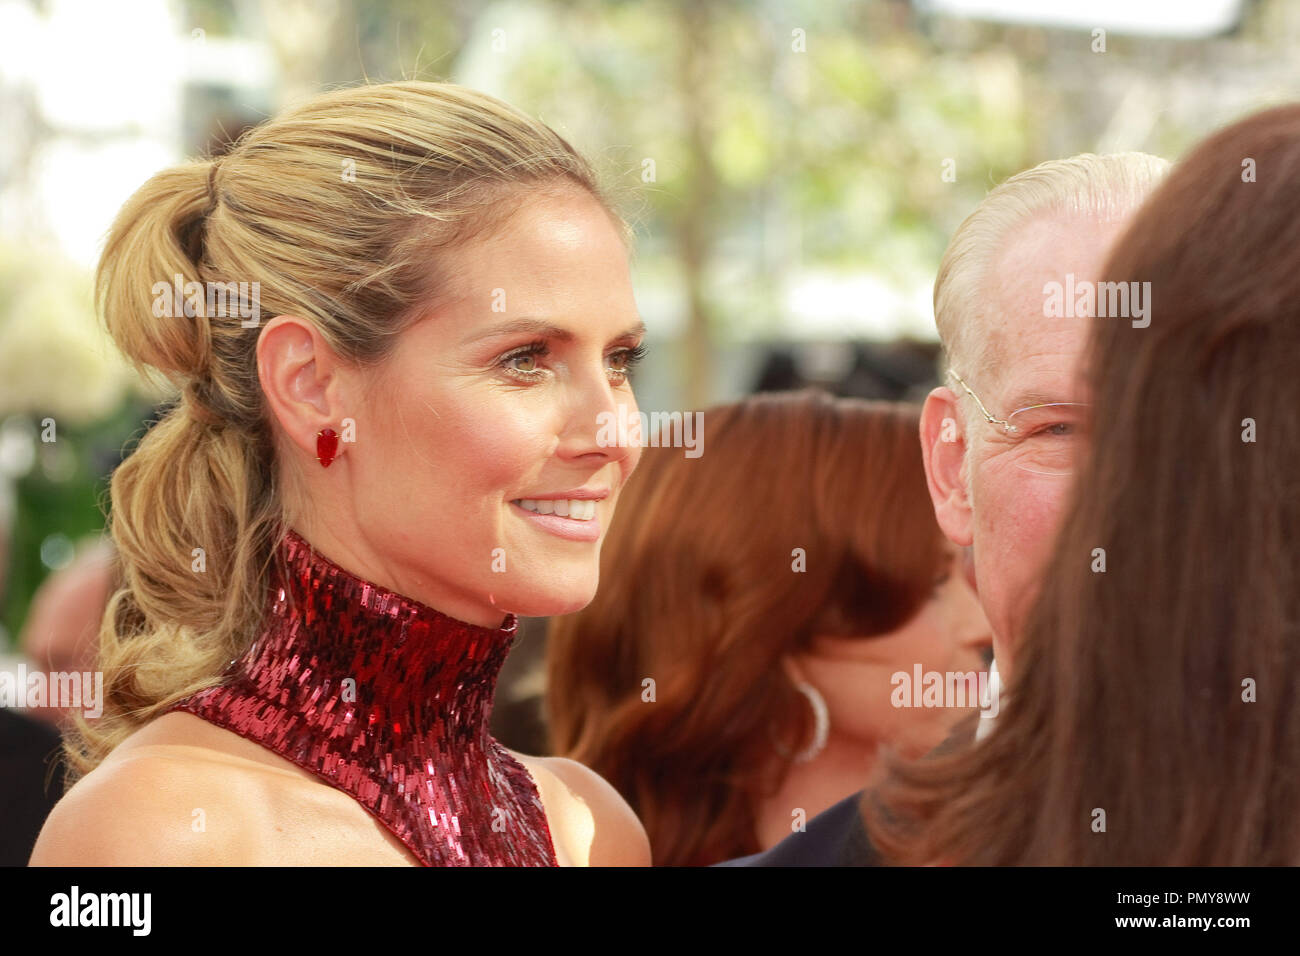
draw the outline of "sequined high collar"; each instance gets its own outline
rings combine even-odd
[[[509,614],[499,629],[470,625],[350,573],[317,552],[298,533],[289,530],[279,548],[261,634],[227,670],[222,683],[174,706],[259,743],[353,796],[427,865],[556,865],[544,809],[529,772],[491,736],[488,727],[496,681],[517,630],[517,618]]]

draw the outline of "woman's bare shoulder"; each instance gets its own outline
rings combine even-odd
[[[593,770],[576,761],[561,757],[535,757],[508,751],[527,768],[537,784],[554,840],[574,864],[594,866],[651,866],[651,850],[644,828],[632,809],[614,787]]]
[[[302,781],[261,754],[246,750],[244,745],[261,750],[259,746],[185,714],[168,714],[151,722],[112,751],[104,761],[75,784],[53,808],[39,836],[30,862],[34,865],[248,865],[256,863],[268,817],[302,789]]]
[[[228,865],[244,863],[238,848],[248,845],[247,812],[236,811],[248,788],[237,771],[223,775],[204,755],[159,747],[140,748],[137,752],[104,762],[78,781],[52,809],[43,827],[31,858],[31,865],[120,866],[149,865]]]

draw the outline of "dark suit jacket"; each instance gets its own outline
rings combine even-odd
[[[809,820],[805,832],[795,832],[767,851],[715,864],[719,866],[877,866],[884,865],[868,837],[859,808],[865,791],[858,791]],[[958,723],[948,738],[931,752],[931,756],[939,756],[970,745],[981,718],[973,717]]]
[[[719,866],[789,866],[865,866],[878,865],[878,858],[868,839],[858,807],[864,792],[859,790],[811,819],[803,832],[795,832],[767,851],[715,864]]]

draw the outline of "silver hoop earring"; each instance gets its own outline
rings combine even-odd
[[[804,749],[793,755],[792,760],[797,763],[805,763],[815,758],[826,747],[829,731],[829,713],[824,698],[816,688],[808,683],[799,681],[794,683],[795,688],[807,698],[812,707],[814,718],[814,729],[812,741]],[[790,756],[784,748],[778,745],[776,750],[784,756]]]

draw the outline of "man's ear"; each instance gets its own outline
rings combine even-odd
[[[938,523],[946,536],[959,547],[971,546],[973,538],[972,512],[966,486],[962,478],[962,468],[967,450],[962,422],[955,395],[949,388],[940,386],[931,391],[925,400],[920,423],[920,437],[927,482]]]
[[[258,375],[269,410],[291,441],[310,456],[315,456],[317,432],[331,426],[338,430],[344,413],[338,360],[319,332],[311,322],[295,316],[280,315],[268,322],[260,332],[257,350]]]

